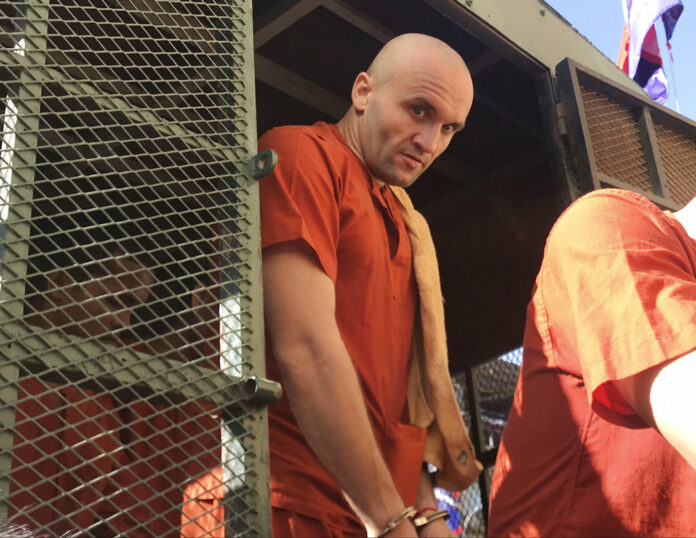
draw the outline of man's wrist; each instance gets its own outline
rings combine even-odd
[[[417,530],[420,531],[421,529],[434,521],[441,519],[447,520],[449,518],[449,514],[446,510],[442,510],[438,511],[431,508],[425,508],[418,512],[416,516],[412,518],[412,521]]]
[[[403,523],[410,520],[412,521],[414,516],[417,514],[417,510],[412,506],[406,508],[401,512],[388,521],[377,536],[381,538],[386,536]]]

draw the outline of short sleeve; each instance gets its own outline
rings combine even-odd
[[[295,240],[304,240],[314,252],[323,270],[335,283],[337,272],[337,250],[339,234],[339,208],[337,183],[338,179],[330,156],[322,146],[323,140],[301,127],[284,127],[271,130],[259,140],[259,150],[270,148],[278,154],[278,164],[270,175],[260,181],[260,203],[262,248]]]
[[[579,200],[562,215],[549,236],[542,271],[541,288],[548,315],[550,333],[558,368],[572,370],[579,367],[593,409],[606,416],[606,410],[619,415],[636,415],[611,382],[629,377],[690,352],[696,347],[696,282],[693,264],[693,244],[676,220],[666,215],[641,195],[624,191],[606,190],[593,193]]]

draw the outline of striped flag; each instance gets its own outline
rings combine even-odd
[[[676,24],[683,10],[682,0],[623,0],[625,24],[621,47],[619,53],[618,66],[640,85],[654,99],[660,103],[664,103],[667,99],[668,91],[668,83],[664,72],[654,24],[661,17],[664,25],[667,42],[671,39]]]

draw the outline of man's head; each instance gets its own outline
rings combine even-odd
[[[135,308],[145,303],[150,293],[150,288],[154,281],[154,275],[145,265],[132,256],[125,253],[119,247],[108,250],[108,257],[66,269],[60,268],[50,271],[46,276],[46,286],[34,308],[33,323],[47,327],[53,327],[79,337],[96,337],[103,341],[116,345],[122,345],[122,332],[131,326],[132,313]]]
[[[469,71],[460,55],[441,40],[421,34],[404,34],[388,42],[375,58],[368,70],[358,75],[352,88],[352,108],[339,123],[339,128],[350,146],[368,167],[376,179],[388,184],[404,187],[410,186],[447,147],[453,135],[463,127],[473,102],[473,87]]]

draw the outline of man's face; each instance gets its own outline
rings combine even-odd
[[[98,337],[101,341],[116,345],[124,345],[118,333],[130,327],[133,309],[148,300],[150,286],[154,281],[153,273],[132,259],[122,257],[111,259],[101,264],[102,270],[95,273],[91,279],[83,282],[76,282],[66,276],[66,284],[52,293],[56,307],[55,315],[48,319],[60,329],[70,334],[81,337]]]
[[[388,184],[404,187],[410,186],[448,146],[454,134],[462,129],[471,106],[473,91],[468,73],[450,73],[435,66],[422,69],[415,69],[406,76],[395,75],[383,83],[374,83],[368,104],[365,108],[359,135],[363,160],[376,178]]]

